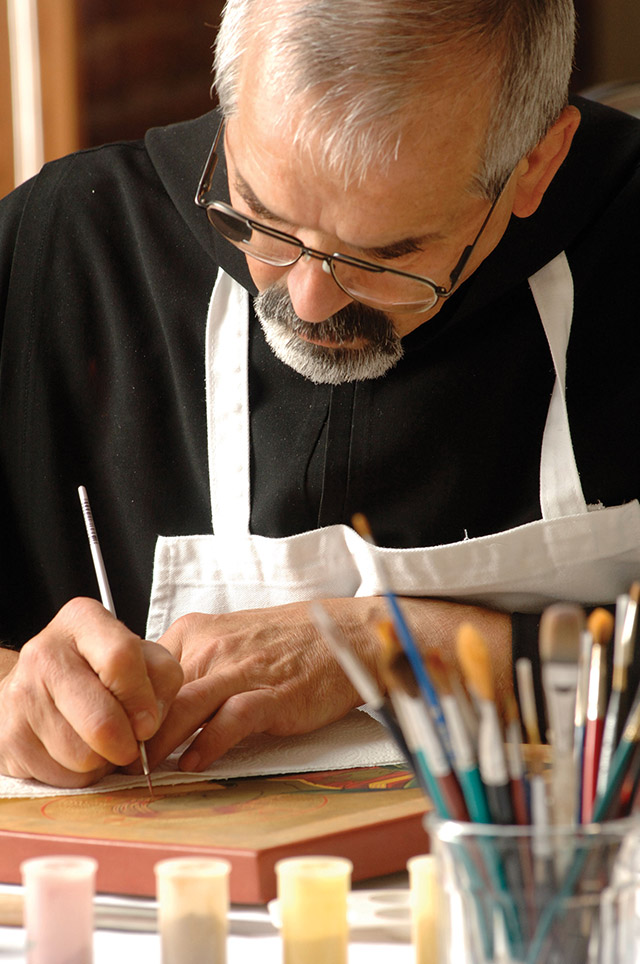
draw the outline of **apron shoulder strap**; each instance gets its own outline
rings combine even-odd
[[[220,271],[215,283],[209,305],[206,340],[206,396],[209,473],[213,531],[219,535],[240,535],[249,533],[250,511],[250,432],[248,402],[248,329],[249,307],[247,291],[224,272]]]
[[[566,401],[566,359],[573,314],[573,280],[566,256],[563,252],[528,279],[529,283],[548,341],[556,373],[556,379],[547,416],[542,445],[540,471],[540,501],[543,519],[548,519],[580,514],[587,511],[572,444]]]

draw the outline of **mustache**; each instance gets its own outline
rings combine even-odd
[[[383,347],[397,344],[398,337],[388,316],[383,312],[357,302],[352,302],[324,320],[316,323],[306,322],[299,318],[295,312],[287,289],[272,285],[257,295],[262,310],[276,322],[293,334],[340,343],[347,343],[355,339],[362,339],[373,345]]]

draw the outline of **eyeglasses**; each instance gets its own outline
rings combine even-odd
[[[217,150],[224,123],[224,119],[219,125],[196,192],[195,203],[206,210],[209,221],[222,236],[250,257],[272,266],[289,267],[301,259],[316,259],[322,262],[322,267],[350,298],[373,308],[397,313],[429,311],[440,299],[446,299],[451,295],[501,196],[503,188],[494,200],[472,243],[465,248],[449,277],[449,287],[444,287],[425,277],[412,274],[337,252],[331,254],[307,247],[300,239],[240,213],[224,202],[211,199],[211,186],[218,158]]]

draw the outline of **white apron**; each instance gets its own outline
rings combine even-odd
[[[441,597],[480,604],[508,611],[537,612],[554,600],[594,604],[613,600],[640,576],[640,507],[637,501],[611,508],[586,506],[574,458],[565,399],[566,356],[573,310],[573,283],[567,260],[563,253],[529,279],[555,364],[556,378],[542,443],[540,482],[542,519],[496,534],[428,548],[393,549],[371,547],[348,526],[334,525],[279,539],[249,534],[250,500],[248,381],[248,293],[222,271],[216,282],[209,307],[206,344],[206,372],[209,469],[213,534],[157,538],[147,632],[147,639],[158,639],[176,618],[189,612],[215,613],[270,606],[307,599],[381,594],[382,588],[374,555],[383,558],[385,573],[398,595]]]

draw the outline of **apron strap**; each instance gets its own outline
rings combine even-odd
[[[543,436],[540,469],[540,501],[543,520],[579,514],[587,511],[572,444],[566,401],[566,358],[573,313],[573,280],[566,256],[563,252],[528,279],[530,286],[548,341],[556,373],[556,377]]]
[[[218,535],[240,535],[249,533],[250,509],[250,430],[248,404],[248,293],[226,273],[220,270],[213,289],[208,312],[205,357],[209,477],[213,531]]]

